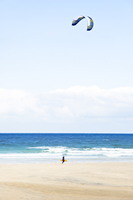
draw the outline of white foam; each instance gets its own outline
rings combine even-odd
[[[86,156],[96,156],[113,157],[118,157],[129,156],[133,157],[133,149],[114,148],[81,148],[71,148],[60,146],[54,147],[40,146],[38,147],[29,147],[29,149],[37,149],[41,150],[41,155],[44,154],[58,156],[62,154],[65,154],[69,156],[81,156],[79,157]],[[37,155],[39,155],[38,153]]]
[[[14,153],[4,154],[0,154],[0,160],[3,159],[10,159],[8,160],[15,159],[23,160],[26,159],[32,159],[33,161],[36,159],[48,159],[46,160],[53,159],[57,159],[59,160],[62,156],[63,155],[67,156],[67,158],[74,159],[78,159],[76,158],[83,159],[93,159],[107,158],[111,159],[116,158],[122,158],[120,159],[127,158],[131,158],[132,161],[133,159],[133,149],[114,148],[82,148],[84,149],[76,148],[71,148],[59,146],[57,147],[49,147],[43,146],[41,147],[29,147],[29,149],[38,149],[41,151],[38,153]]]

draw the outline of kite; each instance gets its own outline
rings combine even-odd
[[[86,18],[87,22],[87,31],[89,31],[93,28],[94,24],[94,23],[91,17],[87,16],[81,16],[77,17],[74,21],[73,19],[72,26],[73,26],[77,25],[82,19]]]

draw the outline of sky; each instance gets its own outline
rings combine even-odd
[[[0,34],[0,133],[133,133],[133,47],[133,0],[111,0],[92,0],[94,1],[84,0],[80,1],[74,0],[68,1],[56,0],[0,0],[0,25],[1,29]],[[80,15],[89,16],[94,20],[94,28],[90,31],[86,31],[87,27],[86,19],[82,20],[78,25],[72,27],[72,21]]]

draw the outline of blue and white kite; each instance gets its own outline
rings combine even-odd
[[[77,25],[82,19],[86,18],[87,22],[87,31],[89,31],[93,28],[94,24],[93,20],[91,20],[93,19],[88,16],[79,16],[79,17],[74,20],[73,19],[72,26],[73,26]]]

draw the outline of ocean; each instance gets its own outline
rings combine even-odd
[[[64,154],[66,160],[68,164],[73,162],[77,163],[86,162],[133,162],[133,134],[33,134],[0,134],[0,164],[28,163],[60,163],[60,160]]]

